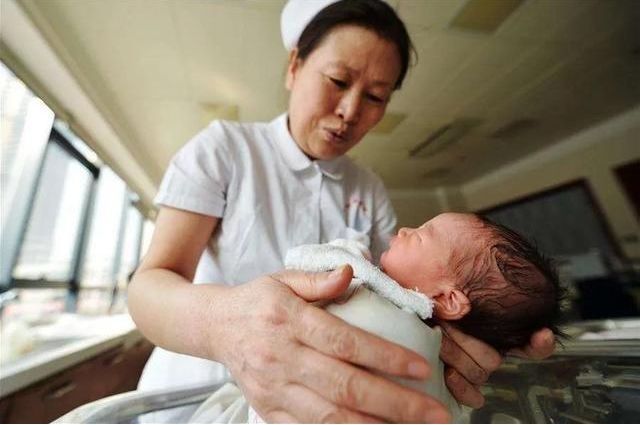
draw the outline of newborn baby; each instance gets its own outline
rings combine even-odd
[[[451,321],[464,332],[488,343],[501,352],[526,345],[534,331],[547,327],[558,333],[560,288],[557,275],[548,261],[534,247],[516,232],[474,214],[445,213],[437,216],[416,229],[402,228],[391,241],[389,250],[382,254],[380,264],[384,272],[404,287],[416,290],[434,300],[434,316],[439,320]]]
[[[557,276],[544,258],[524,239],[515,232],[475,215],[448,213],[438,216],[416,229],[402,228],[391,241],[389,249],[381,255],[380,264],[385,273],[372,264],[366,246],[355,241],[338,240],[328,244],[299,246],[289,251],[285,262],[287,267],[311,271],[331,270],[348,263],[354,269],[354,281],[339,299],[322,306],[328,311],[353,325],[410,349],[423,356],[432,366],[431,378],[424,381],[388,377],[398,383],[429,394],[442,402],[450,410],[454,423],[462,420],[460,408],[445,386],[442,363],[439,359],[441,337],[440,328],[427,326],[423,320],[450,321],[464,332],[488,343],[500,351],[525,345],[534,331],[546,326],[556,332],[556,323],[559,311],[559,286]],[[260,420],[234,385],[230,384],[206,400],[189,422],[255,422]]]

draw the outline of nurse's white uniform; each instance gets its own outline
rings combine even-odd
[[[310,161],[298,147],[287,129],[287,115],[283,114],[269,123],[243,123],[215,121],[186,144],[172,159],[155,200],[156,204],[222,218],[199,262],[194,279],[195,284],[214,283],[233,285],[248,282],[258,277],[283,269],[286,250],[299,245],[325,243],[338,238],[357,239],[369,247],[376,261],[387,246],[396,225],[396,218],[381,180],[371,172],[357,165],[345,156],[329,161]],[[144,369],[138,388],[142,390],[163,389],[186,385],[212,383],[229,376],[224,367],[217,363],[156,348]]]

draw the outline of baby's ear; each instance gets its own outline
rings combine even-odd
[[[434,297],[435,305],[435,314],[439,319],[452,320],[458,320],[465,316],[471,310],[470,302],[466,295],[460,290],[453,288],[448,288]]]

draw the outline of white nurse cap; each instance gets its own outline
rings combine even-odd
[[[289,0],[282,11],[281,18],[281,32],[282,38],[285,48],[289,51],[296,47],[299,39],[302,33],[311,20],[323,9],[329,5],[339,0]]]

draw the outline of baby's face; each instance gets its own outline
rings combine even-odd
[[[465,278],[465,273],[471,273],[464,264],[469,264],[469,268],[473,267],[473,260],[487,251],[489,236],[482,222],[472,214],[445,213],[439,215],[416,229],[402,227],[391,241],[389,249],[382,254],[380,264],[385,272],[405,288],[416,289],[428,296],[434,296],[441,284],[457,287],[457,282]]]

